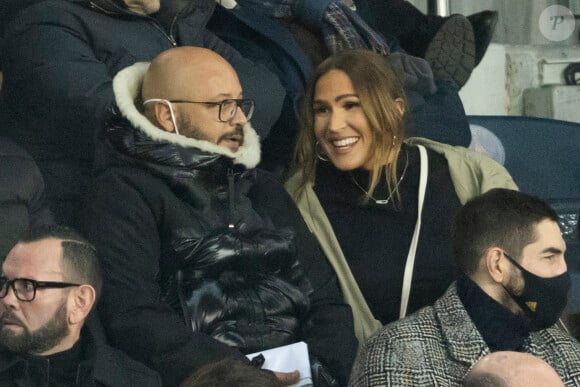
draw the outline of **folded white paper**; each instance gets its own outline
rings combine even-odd
[[[246,355],[249,360],[260,354],[264,355],[265,361],[261,368],[279,372],[291,372],[297,369],[300,373],[300,381],[292,386],[301,387],[312,386],[312,380],[307,345],[304,341],[259,352]]]

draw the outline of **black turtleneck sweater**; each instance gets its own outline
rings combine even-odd
[[[68,350],[51,355],[47,357],[50,365],[50,385],[60,386],[65,385],[75,385],[79,365],[83,360],[84,356],[83,339],[81,334],[81,338],[77,341],[73,347]]]
[[[515,314],[492,298],[486,293],[474,282],[466,276],[462,276],[457,282],[457,289],[459,297],[471,319],[474,323],[477,329],[492,352],[497,351],[520,351],[523,344],[531,331],[530,326],[524,318]]]
[[[47,379],[49,380],[49,386],[75,386],[76,382],[79,364],[84,360],[84,340],[82,334],[80,338],[73,347],[68,350],[57,353],[47,356],[38,357],[34,356],[29,358],[29,364],[32,380],[36,381],[40,384],[44,384]]]
[[[401,201],[397,209],[391,202],[387,205],[376,205],[372,199],[363,204],[364,192],[353,182],[353,178],[364,188],[368,188],[369,172],[362,170],[344,172],[337,170],[331,163],[323,162],[318,164],[314,189],[328,217],[352,272],[374,316],[384,324],[398,320],[404,269],[417,217],[420,161],[418,147],[404,145],[398,160],[398,178],[404,171],[408,152],[409,165],[399,186]],[[461,206],[451,180],[446,159],[441,155],[428,150],[429,174],[422,219],[422,225],[411,290],[408,313],[430,304],[441,296],[456,276],[455,264],[450,257],[450,228],[455,214]],[[389,197],[384,176],[372,196],[378,200]]]

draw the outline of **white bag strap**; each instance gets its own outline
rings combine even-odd
[[[418,245],[421,226],[422,211],[424,202],[425,195],[428,176],[428,159],[427,152],[424,146],[420,145],[417,145],[420,155],[420,174],[418,196],[418,204],[417,219],[406,262],[403,280],[399,319],[405,317],[407,313],[408,306],[413,274],[416,252]]]

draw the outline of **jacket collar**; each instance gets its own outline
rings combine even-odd
[[[456,360],[472,365],[480,358],[490,352],[484,340],[471,320],[458,295],[455,281],[442,297],[435,302],[434,306],[435,314],[441,328],[444,341],[447,345],[449,356]]]
[[[433,306],[435,312],[435,316],[441,328],[444,343],[446,343],[449,356],[457,361],[467,363],[469,369],[482,357],[491,352],[483,338],[470,318],[462,303],[457,291],[457,285],[455,281],[448,289],[442,297],[437,300]],[[530,353],[545,359],[549,357],[550,351],[550,345],[557,347],[560,343],[548,329],[530,333],[523,343],[522,348],[524,352]]]
[[[149,62],[139,62],[119,72],[113,80],[113,88],[117,105],[122,116],[126,118],[134,128],[153,140],[157,142],[163,142],[176,145],[185,148],[194,148],[209,153],[225,156],[231,159],[233,163],[242,165],[249,169],[254,167],[260,162],[260,144],[258,135],[248,122],[244,127],[244,143],[235,153],[224,147],[209,142],[170,133],[158,128],[142,115],[135,105],[135,101],[139,96],[142,80],[149,66]]]
[[[22,357],[17,354],[4,350],[0,350],[0,375],[9,370],[15,378],[17,377],[21,377],[21,375],[18,375],[15,367],[18,365],[19,367],[18,369],[20,373],[24,374],[26,365],[26,360]]]
[[[464,307],[474,324],[486,343],[492,351],[503,350],[518,350],[529,335],[530,331],[530,325],[528,321],[521,316],[515,314],[488,295],[480,286],[465,274],[457,279],[456,286],[458,295]]]

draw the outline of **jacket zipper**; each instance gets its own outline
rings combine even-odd
[[[227,173],[228,186],[229,200],[229,214],[228,229],[235,229],[234,217],[235,211],[235,195],[234,176],[234,172],[232,168],[228,168]]]
[[[150,20],[151,24],[165,36],[170,42],[173,47],[177,47],[177,43],[173,36],[165,31],[162,26],[160,26],[153,18],[147,17],[152,20]],[[172,29],[175,21],[175,18],[171,25],[171,29]]]
[[[177,44],[174,38],[173,39],[174,33],[174,28],[176,24],[178,17],[178,15],[176,14],[173,19],[170,25],[169,32],[169,38],[171,39],[172,43],[174,46],[174,48]]]
[[[111,2],[122,14],[127,14],[136,17],[142,17],[147,19],[158,31],[162,33],[163,36],[167,38],[173,47],[177,47],[177,42],[173,36],[173,32],[175,24],[177,20],[177,14],[174,18],[170,26],[170,33],[168,34],[158,23],[155,19],[147,15],[144,16],[127,11],[118,6]],[[116,15],[104,9],[91,1],[90,6],[93,8],[98,10],[103,13],[110,16]]]

